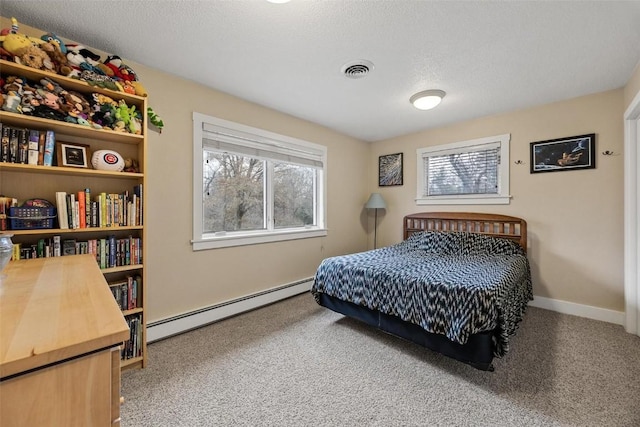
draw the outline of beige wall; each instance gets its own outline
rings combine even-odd
[[[623,127],[623,91],[620,89],[515,112],[479,119],[374,143],[370,156],[370,185],[382,193],[388,205],[383,219],[379,221],[378,238],[379,246],[401,241],[402,217],[407,214],[424,211],[468,211],[491,212],[522,217],[528,221],[529,243],[529,256],[532,268],[535,295],[620,311],[624,308],[623,291]],[[416,189],[416,148],[496,135],[511,133],[510,192],[513,197],[510,205],[460,206],[419,206],[415,205]],[[596,133],[596,169],[564,172],[529,174],[529,142],[583,134]],[[404,151],[404,186],[377,188],[377,156]],[[604,156],[599,153],[606,150],[613,151],[616,155]],[[513,164],[520,159],[524,164]]]
[[[134,63],[130,63],[149,92],[149,104],[164,119],[165,129],[161,135],[150,131],[148,166],[148,210],[155,213],[148,218],[148,265],[147,301],[150,322],[313,276],[323,257],[364,250],[366,242],[365,228],[358,222],[362,209],[361,198],[366,197],[368,163],[369,146],[365,143],[346,137],[322,127],[233,97]],[[327,197],[329,233],[327,237],[193,252],[189,242],[192,236],[192,111],[225,119],[320,144],[328,147]]]
[[[640,93],[640,61],[636,66],[634,71],[631,77],[627,83],[624,89],[624,106],[626,110],[637,94]]]
[[[136,72],[149,93],[149,104],[166,123],[162,134],[149,131],[147,169],[147,260],[147,321],[151,322],[313,276],[320,261],[327,256],[361,251],[366,248],[366,224],[362,220],[362,207],[367,196],[368,157],[370,148],[367,143],[342,135],[318,125],[250,103],[190,81],[172,76],[124,59]],[[328,212],[327,223],[329,230],[327,237],[193,252],[190,243],[192,235],[192,115],[194,111],[320,144],[328,148],[328,179],[327,186]],[[39,37],[44,32],[31,28],[21,21],[20,32]],[[0,28],[10,27],[10,20],[0,16]]]

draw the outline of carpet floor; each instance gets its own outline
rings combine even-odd
[[[505,357],[494,360],[495,372],[480,371],[398,338],[389,335],[317,305],[310,294],[305,294],[148,345],[148,368],[123,372],[121,389],[126,401],[121,409],[122,427],[145,426],[512,426],[640,427],[640,337],[627,334],[621,326],[529,307]]]

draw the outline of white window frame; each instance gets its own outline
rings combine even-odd
[[[499,135],[417,149],[417,186],[416,205],[441,205],[448,204],[452,205],[471,204],[509,204],[511,197],[509,193],[509,156],[510,134]],[[498,168],[498,194],[447,195],[431,196],[425,196],[425,175],[424,158],[427,157],[467,151],[471,148],[480,149],[484,146],[488,148],[499,143],[500,151],[500,162]]]
[[[195,112],[193,116],[193,232],[192,247],[194,251],[236,246],[257,244],[280,241],[327,236],[326,221],[326,187],[327,147],[320,145],[245,125]],[[322,160],[323,166],[316,182],[317,191],[316,198],[316,225],[301,227],[278,229],[269,226],[267,230],[260,230],[208,233],[203,232],[203,202],[202,185],[203,179],[204,125],[209,128],[222,130],[228,135],[240,137],[246,139],[248,134],[252,140],[248,143],[253,146],[262,144],[272,149],[279,146],[288,149],[302,149],[318,154]],[[271,223],[272,214],[267,223]]]

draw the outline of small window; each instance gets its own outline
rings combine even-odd
[[[502,135],[418,149],[417,153],[418,165],[418,192],[416,200],[418,205],[435,204],[506,204],[510,203],[509,188],[509,148],[510,134]]]
[[[216,118],[194,113],[194,250],[261,243],[326,235],[324,201],[326,148],[322,146]]]

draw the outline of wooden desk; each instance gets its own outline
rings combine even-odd
[[[0,426],[104,426],[119,425],[120,371],[120,344],[129,338],[128,327],[92,255],[79,255],[16,261],[11,261],[4,272],[5,276],[0,284]]]

